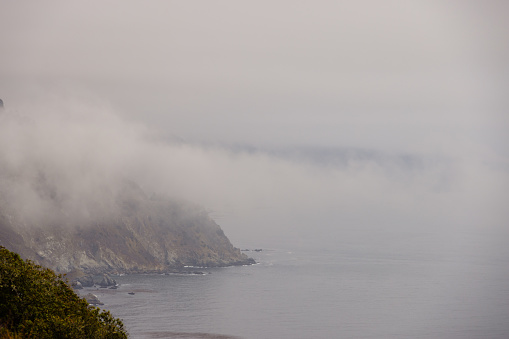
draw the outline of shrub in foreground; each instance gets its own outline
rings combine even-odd
[[[127,333],[121,320],[114,318],[110,313],[88,305],[86,301],[82,299],[63,281],[61,276],[57,275],[51,270],[35,264],[29,260],[25,261],[18,255],[0,246],[0,338],[10,338],[14,339],[23,338],[103,338],[108,339],[127,338]]]

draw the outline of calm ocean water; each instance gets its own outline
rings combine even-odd
[[[505,240],[497,236],[465,233],[461,236],[439,240],[424,234],[382,239],[384,246],[370,246],[369,242],[359,243],[338,240],[338,248],[266,248],[261,252],[246,252],[260,263],[254,266],[213,269],[202,269],[207,275],[135,275],[114,277],[121,285],[117,290],[101,289],[92,291],[105,303],[103,307],[124,320],[132,338],[424,338],[509,338],[509,253],[504,245]]]

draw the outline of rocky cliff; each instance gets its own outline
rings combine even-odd
[[[110,187],[95,187],[94,199],[66,196],[65,191],[58,188],[54,180],[49,180],[39,173],[31,183],[30,194],[20,195],[24,184],[15,180],[16,176],[3,180],[0,189],[0,244],[24,257],[60,272],[70,272],[74,270],[81,270],[88,274],[110,273],[163,272],[171,271],[187,266],[211,267],[250,264],[255,262],[232,245],[219,226],[212,220],[204,209],[190,203],[152,196],[148,197],[140,187],[132,182],[124,180],[114,189]]]

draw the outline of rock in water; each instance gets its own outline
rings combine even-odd
[[[74,289],[83,289],[83,288],[82,284],[78,281],[74,281],[71,283],[71,287]]]
[[[94,305],[104,305],[104,303],[103,303],[99,300],[97,296],[91,293],[89,293],[83,297],[89,304],[96,306]]]
[[[77,282],[78,282],[84,287],[90,287],[94,286],[94,281],[92,276],[84,276],[79,278],[78,277]]]
[[[99,283],[100,286],[103,287],[114,286],[116,285],[116,281],[108,276],[107,274],[104,274],[101,281]]]

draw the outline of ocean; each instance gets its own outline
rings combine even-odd
[[[114,276],[120,286],[117,290],[91,288],[82,290],[81,294],[92,292],[105,304],[102,308],[110,310],[115,317],[122,318],[132,338],[242,338],[249,339],[272,338],[456,338],[509,338],[509,252],[499,236],[467,232],[457,237],[444,239],[441,243],[426,235],[383,239],[384,247],[338,240],[338,247],[328,248],[295,246],[265,248],[260,252],[245,252],[257,260],[258,265],[226,268],[199,268],[205,275],[161,275],[157,274]]]

